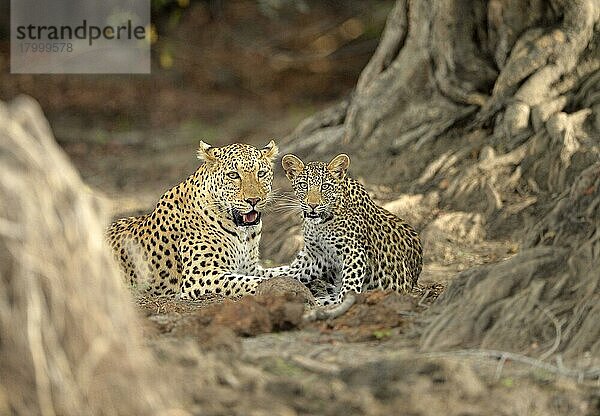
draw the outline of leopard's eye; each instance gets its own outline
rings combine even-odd
[[[307,186],[308,187],[306,182],[299,182],[295,184],[297,185],[296,186],[297,190],[303,192],[307,190]]]
[[[323,183],[321,186],[321,190],[324,191],[331,191],[333,189],[333,185],[329,183]]]
[[[240,175],[236,172],[232,171],[232,172],[227,173],[227,176],[231,179],[239,179],[240,177]]]
[[[258,178],[262,178],[266,176],[267,175],[267,171],[265,170],[259,170],[257,174]]]

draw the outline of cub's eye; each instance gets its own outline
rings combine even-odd
[[[296,185],[297,190],[303,192],[307,190],[307,186],[308,187],[306,182],[298,182]]]
[[[240,177],[240,175],[236,172],[232,172],[234,171],[227,173],[227,177],[229,177],[231,179],[239,179]]]
[[[321,190],[324,191],[329,191],[333,189],[333,185],[329,183],[323,183],[321,186]]]
[[[266,176],[267,175],[267,171],[265,170],[259,170],[257,174],[258,178],[262,178]]]

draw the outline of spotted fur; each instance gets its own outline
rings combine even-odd
[[[165,193],[152,212],[146,215],[121,219],[113,223],[108,231],[108,238],[116,257],[131,284],[146,288],[153,295],[169,295],[180,294],[182,298],[196,298],[206,293],[215,293],[227,296],[236,296],[254,293],[257,285],[263,279],[264,273],[258,262],[260,237],[262,225],[260,215],[270,201],[273,173],[273,162],[279,150],[273,141],[261,150],[246,144],[234,144],[218,148],[210,146],[202,142],[198,151],[198,157],[205,162],[187,179]]]
[[[418,234],[409,224],[373,202],[361,184],[345,175],[350,162],[348,155],[337,155],[329,164],[321,162],[310,162],[306,164],[293,155],[286,155],[282,160],[283,167],[292,185],[305,219],[303,228],[304,246],[290,265],[273,270],[273,274],[293,276],[309,286],[320,280],[324,280],[329,293],[316,299],[322,304],[339,303],[349,291],[360,292],[369,289],[389,289],[401,292],[408,292],[414,287],[422,268],[422,248]]]

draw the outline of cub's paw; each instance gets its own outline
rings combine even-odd
[[[316,298],[316,301],[319,306],[323,306],[332,305],[338,303],[336,300],[337,296],[333,294],[330,295],[322,296]]]

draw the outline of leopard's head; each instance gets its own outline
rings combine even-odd
[[[204,185],[208,187],[207,191],[211,194],[213,208],[230,217],[237,226],[249,226],[258,224],[261,219],[261,214],[270,201],[272,188],[273,172],[273,162],[278,153],[278,149],[274,141],[270,141],[266,146],[260,149],[250,145],[237,143],[221,147],[213,147],[201,141],[198,151],[198,158],[205,161],[207,176]]]
[[[349,157],[345,154],[340,154],[332,159],[329,163],[319,162],[309,162],[305,164],[296,156],[290,154],[283,156],[282,165],[288,178],[291,182],[296,196],[299,201],[305,220],[321,223],[333,218],[335,206],[339,203],[344,194],[343,191],[344,181],[350,162]]]

